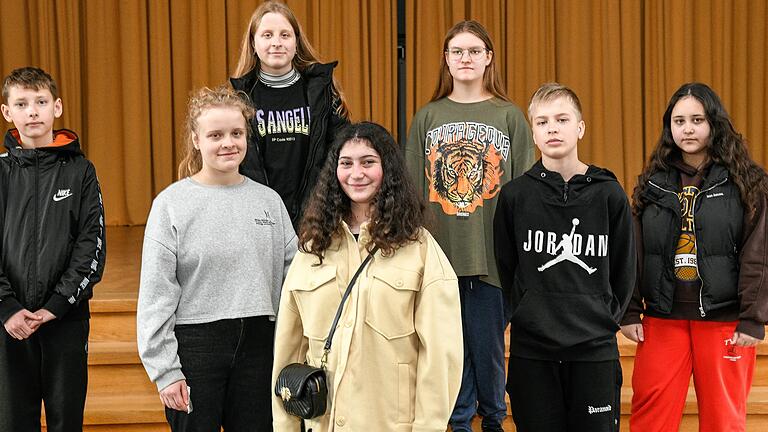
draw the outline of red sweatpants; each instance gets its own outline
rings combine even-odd
[[[643,323],[645,341],[638,344],[632,380],[633,390],[630,430],[636,432],[677,432],[681,421],[691,374],[693,374],[698,406],[699,432],[744,432],[746,420],[746,402],[751,386],[756,357],[755,347],[736,347],[725,342],[732,338],[737,322],[712,322],[664,319],[645,317]]]

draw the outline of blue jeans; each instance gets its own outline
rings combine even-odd
[[[504,317],[502,294],[501,289],[481,281],[476,277],[459,277],[459,285],[464,341],[464,362],[461,388],[450,421],[453,431],[471,431],[471,421],[476,413],[483,417],[482,428],[500,429],[502,422],[506,415],[506,406],[504,398],[505,375],[504,368],[504,333],[507,323]]]
[[[174,330],[178,343],[178,353],[187,384],[191,390],[190,398],[193,410],[191,414],[166,408],[166,417],[173,432],[219,432],[222,425],[227,432],[261,432],[272,431],[271,402],[271,375],[273,358],[274,324],[265,316],[222,320],[200,324],[177,325]]]

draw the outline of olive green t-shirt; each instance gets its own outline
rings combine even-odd
[[[480,276],[482,280],[495,286],[500,286],[493,249],[493,219],[499,192],[504,184],[528,170],[534,164],[534,153],[530,129],[520,109],[513,104],[496,98],[474,103],[458,103],[446,98],[425,105],[414,117],[405,148],[406,164],[418,191],[422,192],[434,217],[430,230],[449,259],[458,276]]]

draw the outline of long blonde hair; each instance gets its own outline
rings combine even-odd
[[[178,167],[178,175],[180,179],[194,175],[202,169],[202,159],[200,151],[194,147],[193,134],[197,133],[198,127],[197,120],[205,110],[216,107],[234,108],[240,111],[245,119],[247,126],[256,112],[246,101],[245,96],[225,85],[213,89],[204,87],[192,92],[189,99],[185,124],[184,155]],[[251,133],[250,128],[247,133]]]
[[[484,90],[498,98],[506,101],[510,101],[502,84],[498,73],[495,66],[496,62],[496,53],[490,36],[486,29],[479,23],[473,20],[465,20],[454,25],[447,33],[444,39],[443,50],[441,54],[441,64],[439,81],[430,101],[435,101],[450,95],[453,90],[453,78],[450,72],[445,56],[450,41],[460,33],[469,33],[479,38],[484,44],[486,49],[493,54],[489,64],[484,71],[483,80],[483,86]]]
[[[281,1],[270,0],[261,4],[253,13],[242,39],[240,56],[234,74],[234,78],[239,78],[260,67],[260,62],[253,43],[254,37],[263,17],[268,13],[276,13],[282,15],[290,23],[296,38],[296,51],[292,61],[294,68],[303,74],[309,67],[320,62],[316,50],[312,47],[295,15],[289,7]],[[345,99],[338,83],[334,76],[333,81],[333,94],[338,101],[335,113],[343,117],[348,117],[348,109]]]

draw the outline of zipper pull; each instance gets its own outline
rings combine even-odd
[[[701,317],[705,317],[706,315],[705,311],[704,310],[703,306],[701,306],[700,305],[699,310]]]
[[[564,202],[567,202],[568,198],[568,183],[565,183],[564,186],[563,198]]]

